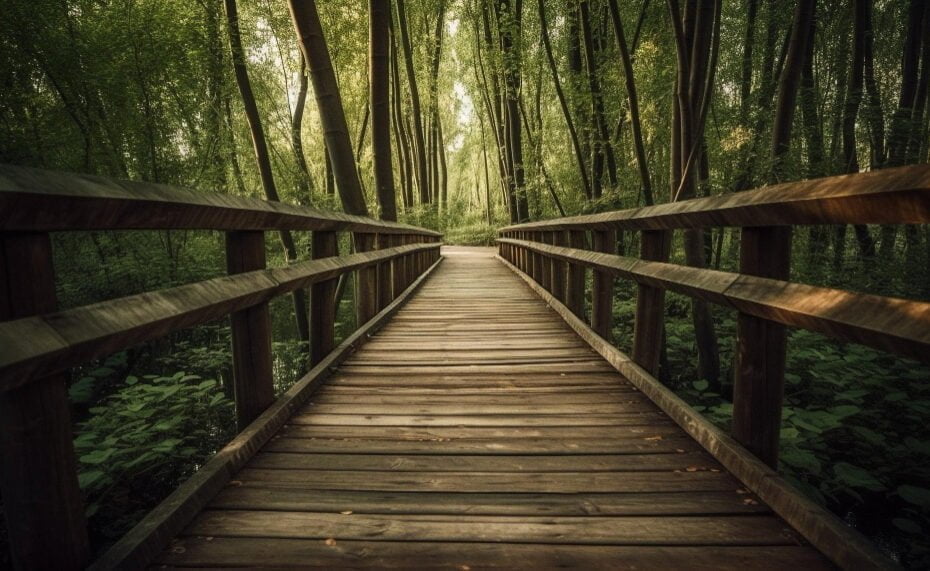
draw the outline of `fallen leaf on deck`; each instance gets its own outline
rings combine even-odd
[[[341,511],[340,514],[345,515],[349,515],[353,513],[353,511],[349,510],[345,510],[347,511]]]
[[[657,436],[647,437],[646,436],[645,440],[650,441],[656,441],[661,440],[664,438],[660,435],[655,435]]]
[[[337,542],[336,541],[334,538],[328,538],[323,542],[328,546],[335,546]]]

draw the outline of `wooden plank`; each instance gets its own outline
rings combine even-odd
[[[527,248],[544,251],[551,255],[610,272],[619,277],[671,290],[791,327],[807,329],[838,339],[860,343],[925,362],[930,362],[930,303],[849,292],[827,288],[797,284],[766,278],[595,253],[530,243]]]
[[[214,194],[147,182],[120,180],[90,175],[69,173],[0,164],[0,231],[33,231],[163,229],[262,230],[268,231],[289,230],[361,231],[432,236],[441,236],[437,232],[408,225],[333,212],[326,212],[307,207],[222,194]]]
[[[297,414],[302,415],[329,414],[358,415],[427,415],[431,416],[462,415],[465,411],[470,416],[497,416],[571,415],[614,414],[625,414],[657,411],[656,407],[646,399],[617,403],[595,403],[571,404],[555,402],[541,404],[497,403],[490,404],[482,403],[472,403],[466,409],[461,403],[447,404],[438,403],[420,404],[403,403],[395,404],[335,403],[337,404],[310,403]]]
[[[265,450],[272,452],[313,453],[414,454],[434,454],[438,451],[448,454],[485,454],[494,455],[571,453],[578,454],[618,454],[675,453],[679,450],[694,450],[697,445],[688,437],[664,437],[657,439],[653,436],[638,434],[636,438],[562,438],[556,441],[549,438],[524,438],[520,439],[500,438],[449,439],[441,442],[435,438],[428,440],[406,440],[327,438],[293,438],[281,437],[268,443]]]
[[[293,438],[312,438],[382,440],[405,440],[423,442],[446,442],[466,440],[508,440],[524,438],[543,439],[547,438],[577,440],[586,439],[598,439],[606,442],[621,439],[633,439],[657,441],[669,438],[680,438],[684,436],[679,427],[669,420],[638,424],[615,426],[607,430],[599,426],[548,426],[516,427],[512,426],[474,427],[459,426],[445,427],[408,427],[404,426],[384,427],[374,432],[367,426],[326,426],[290,424],[281,429],[278,436]],[[443,454],[443,448],[423,446],[422,448],[434,454]],[[673,453],[685,453],[674,448]]]
[[[20,569],[81,569],[91,557],[81,492],[78,483],[67,387],[68,375],[56,374],[43,377],[28,385],[0,394],[0,485],[6,522],[7,542],[13,564]],[[52,262],[52,246],[48,234],[0,234],[0,317],[0,321],[53,311],[57,303]],[[0,342],[0,350],[7,351]]]
[[[930,165],[914,165],[904,167],[779,184],[754,190],[613,212],[564,218],[505,227],[499,232],[581,229],[653,230],[695,228],[718,226],[770,226],[824,224],[918,224],[930,222]]]
[[[302,511],[338,513],[344,511],[362,514],[456,514],[469,515],[632,516],[653,515],[762,514],[771,512],[750,494],[732,491],[718,492],[655,492],[646,494],[628,493],[623,494],[607,493],[551,494],[521,493],[505,494],[471,493],[398,492],[323,490],[292,488],[265,488],[253,485],[226,486],[210,506],[215,509],[278,511]]]
[[[886,569],[895,566],[866,539],[821,506],[803,496],[776,472],[747,451],[733,439],[695,411],[684,401],[615,347],[602,339],[582,321],[576,318],[567,308],[529,280],[523,280],[531,288],[559,314],[572,329],[665,412],[692,438],[709,452],[750,490],[756,494],[790,525],[841,568],[860,569]]]
[[[401,542],[336,540],[329,542],[309,539],[233,538],[194,536],[178,540],[157,562],[169,566],[188,565],[193,567],[274,566],[329,569],[351,562],[352,566],[378,568],[463,568],[533,569],[570,568],[616,570],[669,569],[688,569],[692,571],[708,571],[758,569],[830,569],[830,565],[812,549],[794,546],[719,546],[709,547],[671,546],[589,546],[550,544]]]
[[[792,545],[796,542],[792,533],[779,519],[765,516],[693,517],[564,517],[432,515],[333,514],[316,512],[263,512],[228,510],[210,510],[201,514],[188,530],[188,534],[218,537],[326,538],[368,540],[395,540],[546,543],[645,545]]]
[[[644,424],[663,417],[662,413],[641,412],[628,414],[552,415],[519,416],[505,415],[445,415],[441,416],[427,415],[324,414],[317,413],[305,416],[295,416],[291,421],[311,425],[349,426],[354,425],[377,427],[384,426],[620,426],[628,424]]]
[[[209,322],[311,284],[332,279],[343,273],[372,265],[383,259],[406,252],[433,246],[407,246],[402,248],[297,263],[284,268],[275,268],[213,279],[160,291],[125,297],[47,315],[19,319],[0,323],[0,393],[24,385],[34,378],[60,372],[68,368],[165,335],[174,331]]]
[[[585,315],[585,270],[583,266],[573,263],[567,263],[566,305],[571,308],[575,315],[582,317]],[[585,249],[585,233],[581,231],[568,231],[568,246],[577,249]]]
[[[608,473],[631,472],[680,471],[694,472],[698,471],[721,470],[720,465],[707,454],[694,452],[676,454],[505,456],[467,455],[389,455],[264,453],[257,455],[248,466],[259,469],[298,470],[425,472],[508,472],[512,473],[583,472],[604,472]]]
[[[230,314],[234,386],[238,430],[244,429],[274,401],[273,362],[271,342],[271,322],[267,301]],[[230,275],[265,269],[265,233],[261,231],[226,232],[226,248],[227,270]]]
[[[196,516],[230,479],[286,422],[295,410],[305,403],[336,366],[368,338],[369,334],[392,316],[429,276],[436,265],[374,319],[358,329],[290,388],[252,423],[171,494],[89,567],[94,570],[142,568],[163,550],[174,536]]]
[[[735,439],[772,468],[777,470],[787,344],[787,331],[783,325],[757,317],[740,313],[737,320],[737,361],[733,392],[733,410],[732,433]],[[741,234],[740,273],[781,280],[789,279],[792,229],[788,227],[755,227],[743,229]]]

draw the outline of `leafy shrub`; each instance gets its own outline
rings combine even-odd
[[[198,468],[235,434],[234,406],[219,389],[215,380],[204,380],[197,376],[180,372],[170,376],[147,375],[141,379],[131,376],[126,378],[123,386],[101,404],[89,409],[90,418],[78,424],[75,446],[79,461],[79,482],[86,496],[87,511],[93,532],[106,538],[115,538],[122,534]]]

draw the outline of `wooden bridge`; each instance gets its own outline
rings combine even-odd
[[[930,305],[787,282],[792,224],[930,222],[930,168],[922,166],[807,182],[641,209],[527,224],[502,229],[499,250],[442,247],[435,231],[249,199],[191,193],[168,187],[2,166],[0,172],[0,483],[14,560],[20,568],[93,568],[299,566],[678,568],[884,568],[892,565],[854,530],[792,489],[776,472],[786,326],[801,327],[927,361],[930,347]],[[104,555],[91,563],[74,457],[66,388],[69,367],[229,314],[231,318],[239,435]],[[49,231],[185,228],[225,231],[229,276],[56,313]],[[666,288],[739,311],[739,353],[732,436],[714,427],[655,379]],[[273,399],[268,299],[303,287],[311,287],[311,371],[278,400]],[[740,274],[668,264],[671,230],[742,226]],[[628,357],[610,343],[612,288],[617,277],[639,283],[633,354]],[[314,260],[265,269],[264,231],[311,231]],[[337,347],[333,343],[335,279],[357,271],[359,329]],[[615,255],[616,231],[642,231],[639,259]],[[356,253],[337,256],[337,232],[353,233]],[[594,274],[590,296],[586,295],[586,269]]]

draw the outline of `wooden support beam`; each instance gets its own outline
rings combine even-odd
[[[405,284],[404,280],[406,271],[405,266],[405,256],[399,256],[391,259],[392,283],[391,281],[392,300],[400,296],[405,288]],[[404,240],[403,236],[395,235],[391,237],[392,247],[400,246],[404,244]]]
[[[552,258],[546,254],[542,254],[541,265],[540,283],[547,291],[552,292],[552,284],[551,280],[552,274]],[[541,232],[540,235],[539,241],[545,244],[552,245],[552,232]]]
[[[378,300],[377,306],[378,312],[388,306],[392,300],[392,264],[390,260],[386,260],[376,265]],[[378,237],[378,249],[390,249],[393,245],[393,236],[386,234],[380,234]]]
[[[658,372],[663,339],[665,312],[665,292],[664,288],[639,283],[637,287],[637,300],[634,327],[632,359],[652,376],[658,376]],[[640,258],[644,260],[665,262],[668,258],[672,234],[668,230],[642,231],[640,250]]]
[[[567,268],[567,263],[553,258],[551,261],[550,282],[553,295],[559,300],[564,303],[565,299]],[[568,238],[565,231],[556,231],[550,233],[551,242],[553,245],[563,247],[568,246]]]
[[[610,274],[595,269],[593,280],[591,323],[592,329],[607,341],[611,341],[612,333],[614,277]],[[594,230],[592,234],[592,251],[614,254],[616,249],[616,230]]]
[[[356,271],[356,308],[357,326],[361,326],[373,317],[377,312],[377,302],[378,298],[377,289],[377,271],[373,266]],[[371,233],[354,233],[355,247],[357,253],[369,252],[376,249],[376,235]],[[415,256],[419,258],[419,252]]]
[[[787,333],[784,325],[740,312],[737,323],[737,362],[733,401],[734,405],[732,431],[734,438],[771,467],[777,468],[782,403],[783,397]],[[790,269],[791,227],[753,227],[741,229],[740,273],[787,281]]]
[[[310,365],[314,366],[323,360],[335,345],[334,329],[336,314],[335,295],[338,283],[338,278],[316,283],[311,286],[310,307]],[[338,256],[338,234],[334,232],[317,231],[312,233],[311,244],[311,256],[313,260]]]
[[[585,268],[579,264],[569,262],[566,289],[566,304],[575,316],[584,319],[585,303]],[[585,241],[585,232],[574,230],[568,232],[569,247],[583,250],[586,246]]]
[[[235,394],[238,426],[241,430],[262,413],[274,400],[273,377],[273,361],[271,343],[271,321],[267,302],[261,302],[251,307],[232,313],[230,317],[232,338],[232,350]],[[264,231],[226,232],[226,248],[227,270],[230,275],[266,269]]]
[[[60,373],[37,379],[25,386],[0,394],[0,484],[13,564],[20,569],[82,569],[89,560],[90,552],[81,493],[79,488],[67,389],[68,374]],[[0,322],[55,311],[56,301],[51,243],[47,233],[0,235]]]

